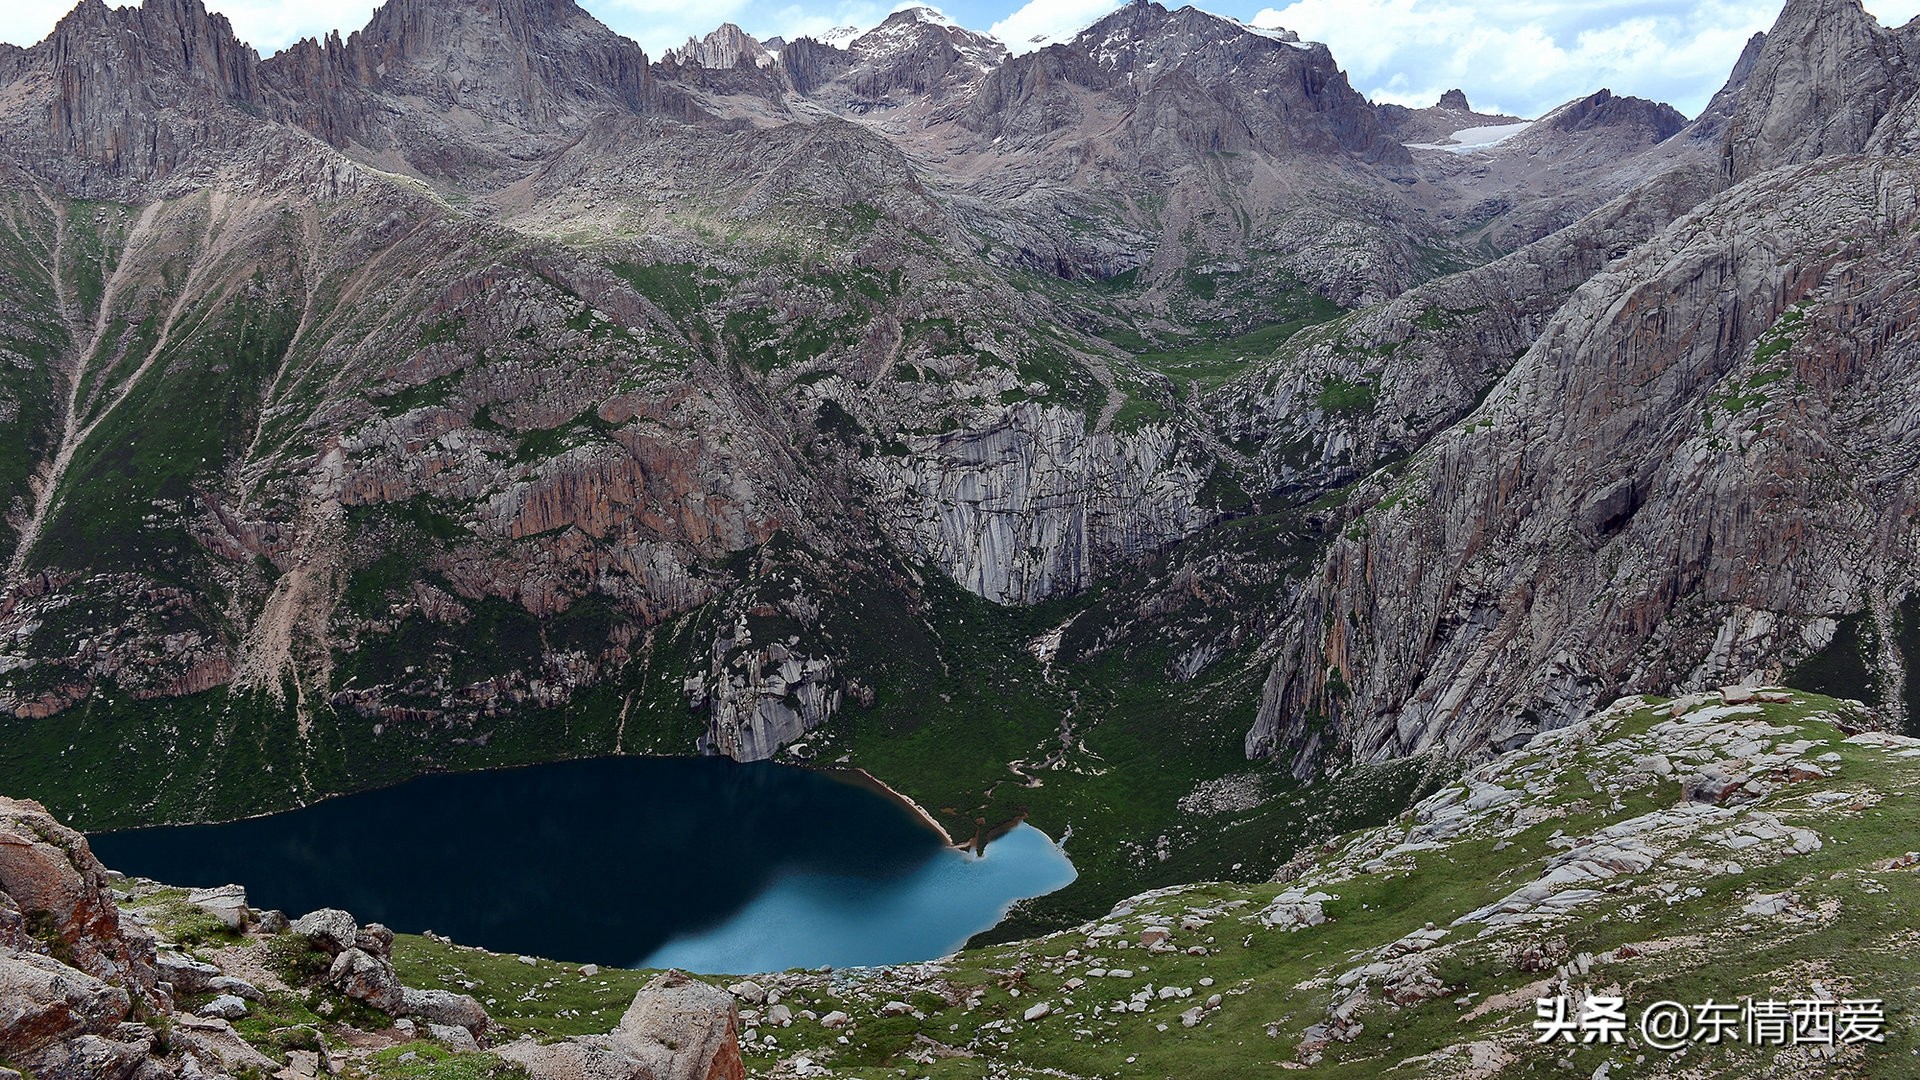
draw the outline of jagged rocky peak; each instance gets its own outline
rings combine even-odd
[[[695,64],[708,69],[732,68],[744,62],[755,67],[766,67],[776,62],[775,53],[735,24],[725,23],[701,39],[689,38],[685,45],[667,52],[665,58],[679,64]]]
[[[1473,111],[1468,99],[1463,90],[1456,88],[1445,92],[1438,101],[1436,108],[1466,112]]]
[[[1723,139],[1727,126],[1739,108],[1741,97],[1766,42],[1766,33],[1756,32],[1745,45],[1726,82],[1689,126],[1686,134],[1689,141],[1713,143]]]
[[[1607,129],[1626,130],[1653,143],[1662,142],[1681,131],[1687,124],[1686,116],[1667,104],[1631,96],[1617,97],[1607,88],[1565,104],[1541,119],[1540,127],[1568,133],[1580,133]]]
[[[1008,58],[1008,49],[994,37],[962,27],[933,8],[912,6],[892,13],[877,26],[860,34],[829,33],[824,40],[803,37],[785,46],[779,58],[795,90],[810,94],[833,83],[831,97],[845,96],[839,104],[854,112],[865,112],[879,102],[903,93],[936,100],[961,89],[973,87]]]
[[[1297,34],[1275,28],[1258,28],[1188,6],[1173,11],[1151,0],[1135,0],[1087,27],[1068,44],[1049,46],[1004,65],[993,77],[1002,85],[985,88],[982,99],[993,102],[1040,97],[1048,84],[1062,78],[1093,89],[1113,89],[1141,101],[1128,123],[1127,137],[1137,145],[1164,145],[1172,139],[1208,152],[1239,151],[1255,146],[1275,153],[1351,154],[1377,165],[1405,165],[1408,151],[1390,135],[1371,105],[1353,89],[1325,45],[1299,42]],[[983,117],[982,128],[1000,126]]]
[[[149,0],[138,7],[109,8],[100,0],[84,0],[58,23],[48,38],[32,48],[14,53],[0,70],[17,89],[0,101],[0,137],[19,161],[47,167],[39,171],[58,177],[68,189],[97,195],[170,174],[196,146],[215,142],[243,116],[233,105],[255,100],[257,54],[235,36],[226,17],[208,11],[200,0]]]
[[[612,31],[571,0],[390,0],[376,10],[367,27],[341,42],[337,34],[320,43],[309,38],[264,63],[263,73],[304,114],[339,106],[325,99],[328,88],[354,86],[417,97],[440,109],[459,109],[487,120],[505,120],[524,127],[546,128],[587,108],[615,105],[641,111],[649,105],[651,84],[646,55],[636,43]]]
[[[1910,58],[1920,49],[1920,29],[1885,29],[1857,0],[1790,0],[1751,60],[1745,87],[1728,126],[1724,154],[1725,179],[1736,183],[1772,169],[1802,163],[1824,155],[1855,153],[1867,148],[1882,120],[1913,100],[1918,81]]]
[[[934,8],[917,6],[894,11],[878,26],[854,39],[847,47],[855,54],[870,57],[891,56],[908,53],[949,50],[982,70],[991,69],[1006,59],[1009,54],[1004,44],[992,36],[962,27]]]
[[[1090,54],[1105,68],[1123,71],[1139,71],[1168,61],[1181,53],[1227,45],[1266,51],[1280,45],[1294,51],[1327,53],[1324,45],[1302,42],[1297,33],[1279,28],[1257,28],[1228,17],[1217,15],[1189,6],[1171,10],[1153,0],[1134,0],[1089,26],[1073,39],[1073,44]]]

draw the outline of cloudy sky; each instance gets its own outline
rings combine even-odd
[[[1264,26],[1282,26],[1328,44],[1356,87],[1376,100],[1429,105],[1448,87],[1463,87],[1475,105],[1530,116],[1602,87],[1670,102],[1692,115],[1719,86],[1748,36],[1771,25],[1782,0],[1281,0],[1201,0],[1200,7]],[[583,6],[654,53],[729,20],[760,36],[817,32],[840,25],[873,26],[898,4],[891,0],[707,0],[580,0]],[[229,16],[240,35],[266,54],[300,37],[365,25],[376,0],[207,0],[209,6]],[[993,31],[1018,52],[1037,35],[1067,35],[1116,7],[1114,0],[950,0],[940,6],[959,23]],[[73,0],[0,0],[0,40],[29,45],[43,37]],[[1866,8],[1890,26],[1920,16],[1920,0],[1866,0]]]

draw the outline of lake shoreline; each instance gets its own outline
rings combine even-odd
[[[938,835],[948,847],[958,850],[969,850],[973,845],[956,842],[950,833],[932,814],[910,797],[894,788],[864,768],[848,765],[820,766],[818,771],[879,794],[904,809]]]

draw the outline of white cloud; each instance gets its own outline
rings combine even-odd
[[[318,37],[337,29],[344,35],[366,26],[377,4],[374,0],[303,0],[296,4],[285,0],[211,0],[209,8],[228,17],[237,35],[266,56],[304,37]]]
[[[36,43],[44,38],[60,17],[74,6],[71,0],[7,0],[6,4],[0,4],[0,41],[26,46]]]
[[[1463,87],[1477,107],[1534,115],[1601,88],[1667,101],[1692,115],[1719,89],[1750,34],[1771,28],[1782,0],[1596,0],[1295,0],[1283,7],[1262,9],[1252,20],[1256,25],[1291,29],[1310,39],[1326,42],[1357,88],[1377,100],[1429,106],[1448,88]],[[1920,12],[1920,0],[1870,0],[1865,6],[1886,25],[1899,25]]]
[[[1448,88],[1463,87],[1477,107],[1534,115],[1601,88],[1668,101],[1687,112],[1696,112],[1723,82],[1747,37],[1773,23],[1779,0],[1710,0],[1694,4],[1637,2],[1563,3],[1552,0],[1297,0],[1284,8],[1263,10],[1254,18],[1257,25],[1282,26],[1327,43],[1357,88],[1378,100],[1429,106]]]
[[[777,36],[790,40],[803,36],[820,37],[830,30],[850,26],[868,28],[878,25],[886,14],[877,3],[844,2],[834,6],[803,6],[795,3],[776,10],[756,14],[748,30],[760,39]]]
[[[1071,39],[1077,32],[1119,7],[1115,0],[1030,0],[1026,4],[990,27],[990,32],[1016,54],[1030,51],[1049,43]]]
[[[1900,26],[1913,19],[1920,16],[1920,0],[1869,0],[1863,5],[1885,26]]]

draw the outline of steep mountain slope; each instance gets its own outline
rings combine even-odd
[[[1779,108],[1797,114],[1805,100],[1777,94],[1781,71],[1817,71],[1864,46],[1827,33],[1854,24],[1866,43],[1907,39],[1848,19],[1857,4],[1791,3],[1760,53],[1727,135],[1734,174],[1748,176],[1579,288],[1478,411],[1419,452],[1403,470],[1368,481],[1357,506],[1373,505],[1344,528],[1283,639],[1249,749],[1283,754],[1303,771],[1334,739],[1360,759],[1439,747],[1455,753],[1517,744],[1624,689],[1697,686],[1778,672],[1837,642],[1842,621],[1867,611],[1875,681],[1852,689],[1877,696],[1890,719],[1903,716],[1901,628],[1893,611],[1914,589],[1913,399],[1915,174],[1910,160],[1891,156],[1839,157],[1753,174],[1747,157],[1804,158],[1801,126],[1767,120]],[[1821,149],[1854,151],[1904,134],[1856,130],[1848,144],[1831,124]]]
[[[17,463],[10,521],[8,711],[35,720],[85,702],[160,700],[229,687],[296,721],[295,761],[312,754],[312,723],[459,729],[506,710],[559,706],[639,663],[639,682],[681,684],[716,717],[708,745],[761,757],[830,716],[847,687],[826,674],[858,657],[818,655],[807,633],[756,645],[749,677],[730,675],[747,635],[715,634],[711,680],[685,669],[706,647],[654,663],[648,632],[740,584],[729,558],[784,533],[806,550],[896,580],[901,560],[926,562],[987,599],[1027,603],[1074,591],[1205,525],[1206,435],[1175,419],[1115,425],[1132,401],[1162,412],[1163,380],[1088,331],[1083,298],[1021,280],[991,239],[1022,227],[962,196],[870,125],[791,113],[763,85],[659,82],[638,52],[570,4],[386,4],[365,31],[255,61],[201,6],[157,2],[144,9],[83,8],[16,64],[12,146],[38,142],[37,116],[121,110],[119,141],[162,151],[137,161],[82,147],[80,186],[109,186],[127,201],[90,211],[68,201],[66,161],[23,179],[13,219],[24,341],[45,355],[19,375],[19,417],[33,455]],[[1133,85],[1132,66],[1192,49],[1211,87],[1249,57],[1311,67],[1346,112],[1291,121],[1285,144],[1344,161],[1370,117],[1326,57],[1210,17],[1143,6],[1102,30],[1101,79]],[[854,42],[818,98],[965,95],[1004,57],[993,44],[921,11],[904,11]],[[1206,265],[1097,303],[1096,324],[1124,325],[1135,305],[1217,293]],[[154,50],[73,81],[53,77],[90,33]],[[1322,310],[1300,282],[1245,279],[1222,313],[1280,304]],[[1120,145],[1142,150],[1187,132],[1135,124]],[[1169,335],[1220,316],[1196,308],[1161,321]],[[816,676],[776,678],[775,644]],[[820,617],[812,599],[783,600],[805,625]],[[294,794],[313,790],[302,764],[283,776]],[[738,117],[712,116],[694,103],[726,99]],[[161,46],[180,37],[213,59]],[[1181,187],[1182,172],[1137,193]]]

